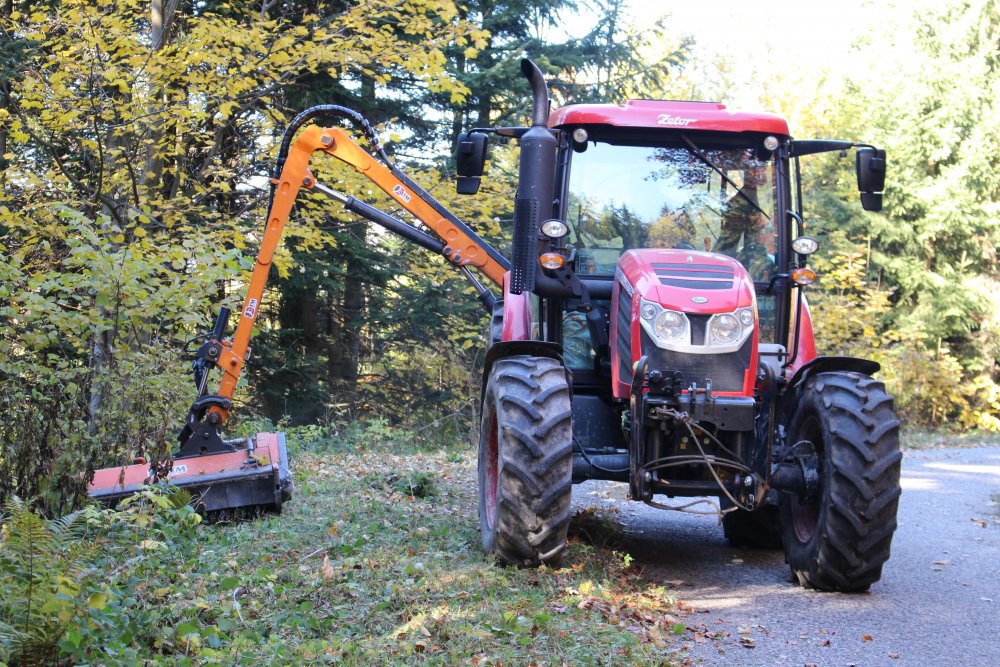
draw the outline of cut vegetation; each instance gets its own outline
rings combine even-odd
[[[46,630],[41,636],[5,633],[0,660],[18,664],[71,662],[98,664],[312,664],[387,665],[391,664],[564,665],[684,664],[673,635],[684,632],[683,609],[664,588],[645,580],[627,555],[574,539],[559,570],[502,568],[481,552],[476,524],[474,452],[466,449],[400,454],[391,442],[349,453],[341,451],[295,452],[297,500],[281,516],[230,525],[204,526],[178,499],[152,493],[140,497],[118,515],[88,511],[74,520],[75,540],[87,554],[73,566],[41,543],[33,562],[45,564],[46,577],[37,577],[30,626]],[[6,521],[4,556],[19,562],[3,580],[3,628],[25,626],[28,554],[8,549],[19,523]],[[21,507],[21,523],[33,516]]]

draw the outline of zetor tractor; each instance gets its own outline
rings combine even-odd
[[[478,129],[459,137],[459,192],[475,192],[482,174],[488,132],[520,140],[519,188],[516,196],[511,268],[494,315],[483,386],[479,461],[480,519],[483,547],[508,563],[529,566],[556,560],[566,546],[572,484],[591,479],[627,482],[631,499],[666,509],[686,509],[699,501],[671,507],[660,498],[718,498],[725,535],[735,545],[783,549],[799,583],[822,590],[863,591],[879,579],[896,525],[901,456],[893,400],[873,375],[880,365],[864,359],[817,356],[803,288],[817,277],[806,263],[818,242],[804,234],[799,158],[814,153],[854,149],[862,207],[880,211],[886,164],[884,150],[844,141],[792,140],[785,120],[770,114],[733,112],[715,103],[649,101],[569,106],[549,113],[546,87],[539,70],[526,60],[522,68],[533,88],[532,127]]]

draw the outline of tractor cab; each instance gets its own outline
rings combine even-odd
[[[566,300],[561,331],[565,362],[581,388],[611,386],[613,397],[627,401],[636,363],[644,355],[655,372],[680,372],[683,387],[711,385],[718,392],[752,395],[759,349],[779,364],[787,359],[788,326],[779,326],[778,310],[787,315],[789,305],[788,246],[795,231],[790,226],[791,190],[786,147],[790,144],[786,121],[770,114],[737,114],[716,103],[633,101],[620,105],[576,105],[554,111],[548,124],[560,134],[555,216],[566,223],[567,232],[561,242],[576,274],[597,293],[606,292],[596,284],[607,281],[611,286],[608,300],[593,299],[582,308],[594,308],[606,315],[608,346],[593,345],[592,331],[584,326],[579,299]]]

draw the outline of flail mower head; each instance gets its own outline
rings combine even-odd
[[[178,436],[179,447],[168,460],[152,465],[144,461],[129,465],[96,470],[89,487],[88,495],[101,503],[112,506],[150,484],[167,483],[192,493],[194,507],[210,520],[251,517],[266,511],[280,512],[283,502],[291,497],[292,485],[284,433],[259,433],[252,437],[223,440],[220,430],[229,414],[232,393],[241,363],[231,363],[237,358],[232,352],[232,342],[223,338],[231,311],[223,306],[211,333],[193,339],[204,341],[194,356],[193,368],[198,397],[191,406],[187,421]],[[218,394],[208,394],[206,390],[208,372],[212,367],[223,366],[219,359],[224,359],[230,371],[224,374],[222,386]]]
[[[158,482],[165,482],[192,493],[194,507],[210,519],[236,518],[255,515],[267,511],[280,512],[283,502],[290,498],[292,486],[284,435],[280,433],[257,433],[255,437],[223,442],[230,450],[175,458],[168,462],[169,469],[159,475],[155,466],[145,463],[96,470],[88,495],[103,504],[114,506],[122,499],[135,493],[145,486]]]

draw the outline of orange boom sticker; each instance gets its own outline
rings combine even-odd
[[[248,302],[243,315],[246,318],[254,319],[257,310],[258,300],[252,297]]]

